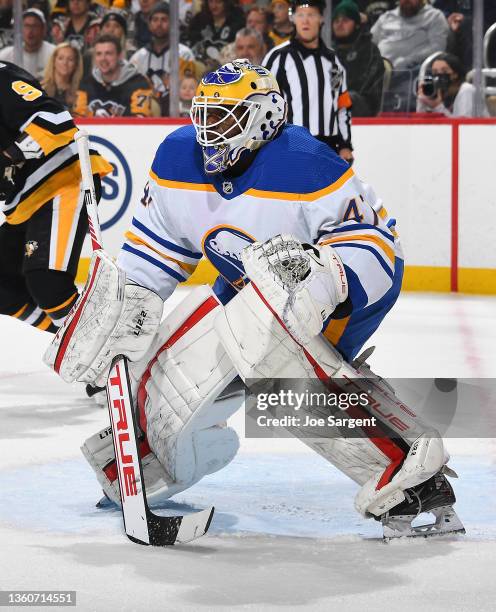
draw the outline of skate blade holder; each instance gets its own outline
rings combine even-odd
[[[395,539],[405,537],[422,537],[443,536],[455,534],[463,534],[466,532],[464,527],[458,516],[452,506],[442,506],[432,509],[424,514],[429,515],[433,515],[435,519],[433,522],[425,524],[412,526],[412,522],[418,517],[423,515],[402,515],[386,517],[382,519],[383,531],[383,538],[385,542]]]

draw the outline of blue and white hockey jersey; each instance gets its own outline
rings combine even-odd
[[[214,287],[224,301],[246,282],[240,256],[242,249],[253,241],[263,241],[279,233],[292,234],[303,242],[332,244],[344,263],[349,284],[350,308],[344,317],[327,321],[323,333],[348,359],[352,359],[395,301],[400,289],[403,266],[401,248],[386,212],[371,194],[354,174],[352,169],[328,147],[315,139],[302,127],[287,125],[278,138],[262,147],[249,169],[237,178],[205,174],[201,149],[192,126],[182,127],[168,136],[157,150],[143,198],[137,207],[118,261],[130,279],[155,291],[166,301],[179,282],[186,280],[204,256],[218,271],[221,279]]]

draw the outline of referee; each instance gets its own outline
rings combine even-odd
[[[345,70],[333,51],[326,47],[319,34],[323,23],[324,0],[294,0],[292,4],[292,16],[295,27],[295,34],[290,40],[272,49],[264,58],[263,65],[274,74],[288,105],[288,122],[308,128],[310,133],[333,148],[342,158],[352,164],[353,159],[351,139],[351,99],[347,90]]]

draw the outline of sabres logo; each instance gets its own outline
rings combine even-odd
[[[202,80],[202,84],[207,85],[226,85],[238,82],[242,77],[242,72],[235,64],[231,63],[223,66],[216,70],[205,75]]]
[[[253,243],[255,239],[239,228],[227,225],[214,227],[206,233],[203,239],[203,245],[202,249],[206,257],[222,276],[232,285],[238,289],[244,286],[246,279],[245,273],[241,258],[241,252],[247,246]]]

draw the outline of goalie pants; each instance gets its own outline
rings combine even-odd
[[[78,297],[78,290],[75,284],[75,278],[82,248],[88,225],[86,212],[79,183],[66,187],[59,195],[47,202],[24,223],[15,225],[5,222],[0,227],[0,313],[14,317],[40,329],[52,332],[56,331]],[[100,185],[99,176],[94,176],[96,186],[99,191]]]
[[[398,298],[401,289],[404,267],[404,261],[396,256],[395,263],[395,271],[393,277],[393,284],[380,300],[369,306],[352,312],[350,316],[343,319],[331,319],[322,333],[341,354],[349,364],[353,361],[369,338],[377,329]],[[353,302],[353,291],[361,290],[361,287],[354,286],[353,279],[349,278],[351,302]]]

